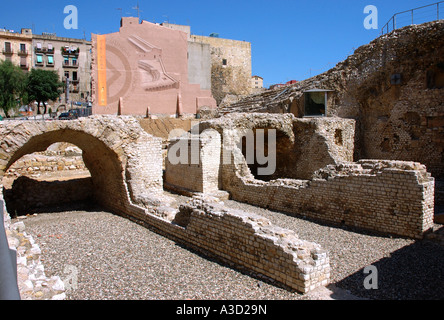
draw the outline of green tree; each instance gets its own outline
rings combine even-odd
[[[29,101],[34,101],[38,102],[37,114],[40,114],[40,103],[42,103],[44,108],[44,114],[46,114],[47,109],[46,102],[50,100],[56,100],[60,96],[63,85],[60,81],[59,76],[55,71],[50,70],[32,69],[28,76],[26,89],[27,88],[28,97]]]
[[[12,109],[18,108],[18,104],[24,92],[26,80],[26,76],[20,67],[16,66],[10,61],[6,60],[0,62],[0,106],[4,112],[7,117],[9,117],[8,112]]]

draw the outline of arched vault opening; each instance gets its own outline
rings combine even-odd
[[[145,132],[136,118],[128,116],[107,116],[103,115],[67,121],[7,121],[0,124],[0,177],[19,159],[26,155],[36,152],[42,152],[55,143],[64,142],[75,145],[82,150],[82,156],[84,164],[90,173],[92,186],[92,198],[103,208],[112,212],[123,215],[132,215],[136,210],[138,215],[140,210],[133,205],[143,206],[150,201],[156,201],[157,194],[163,192],[162,177],[162,168],[161,139],[152,136]]]
[[[90,179],[86,179],[77,183],[85,183],[85,189],[91,190],[90,198],[98,204],[109,209],[110,199],[121,201],[126,198],[127,194],[124,181],[123,168],[122,161],[113,149],[112,150],[103,142],[97,138],[85,132],[67,129],[46,132],[33,136],[13,153],[8,162],[2,174],[18,160],[24,156],[32,153],[44,151],[50,146],[59,142],[66,142],[74,145],[78,147],[82,150],[83,161],[90,174]],[[49,188],[48,183],[39,185],[43,188]],[[22,195],[12,195],[19,199]],[[63,183],[59,183],[60,188],[64,187]]]
[[[7,211],[13,217],[42,212],[52,212],[78,210],[87,211],[96,209],[96,204],[93,198],[93,190],[90,173],[83,162],[82,151],[71,143],[55,143],[43,152],[37,152],[25,155],[10,166],[0,182],[3,186],[3,198],[6,204]]]

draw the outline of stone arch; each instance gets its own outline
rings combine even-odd
[[[93,185],[95,200],[101,205],[114,212],[125,213],[125,209],[132,203],[143,197],[143,193],[157,192],[162,189],[161,140],[148,135],[141,127],[137,119],[130,117],[98,116],[69,121],[12,121],[4,123],[0,127],[0,176],[3,176],[6,171],[13,163],[24,155],[46,150],[52,144],[58,142],[67,142],[75,145],[82,149],[84,163],[90,172]]]
[[[13,163],[24,155],[46,150],[52,144],[58,142],[66,142],[71,143],[79,147],[83,152],[83,160],[91,175],[91,179],[94,187],[94,198],[98,203],[106,205],[106,197],[112,194],[117,195],[116,199],[126,199],[126,194],[123,182],[123,177],[122,173],[124,169],[122,161],[117,155],[115,151],[109,148],[106,144],[95,137],[87,133],[66,128],[67,129],[60,129],[42,133],[32,137],[14,152],[7,164],[5,170],[7,170]]]
[[[292,163],[296,162],[299,156],[298,147],[294,140],[294,136],[282,130],[276,129],[272,127],[256,127],[251,129],[252,139],[249,140],[247,136],[241,136],[240,140],[237,144],[238,148],[242,151],[243,156],[247,161],[248,155],[248,149],[246,145],[248,143],[252,145],[253,156],[247,164],[251,173],[257,179],[267,181],[283,178],[298,178],[293,171]],[[258,173],[258,169],[265,167],[269,168],[269,174],[261,175]],[[259,154],[265,157],[267,161],[266,164],[259,164],[257,158]],[[263,139],[263,143],[258,141],[258,131],[262,131],[261,135]],[[274,136],[274,141],[269,141],[272,136]],[[269,163],[272,161],[275,162],[273,166]]]

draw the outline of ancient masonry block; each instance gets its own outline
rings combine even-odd
[[[413,238],[422,238],[433,227],[434,205],[434,180],[423,165],[411,162],[371,160],[362,160],[356,163],[344,163],[337,166],[332,165],[318,171],[312,181],[301,181],[280,179],[268,182],[251,179],[237,174],[241,171],[233,166],[224,168],[224,189],[230,192],[233,199],[278,211],[282,211],[297,216],[305,216],[319,221],[350,226],[385,234],[390,234]]]
[[[192,169],[188,166],[170,164],[166,167],[167,177],[171,175],[184,177],[179,181],[167,178],[167,182],[196,192],[203,192],[198,186],[205,184],[207,178],[202,173],[210,168],[219,177],[218,188],[229,193],[232,199],[298,216],[305,216],[323,222],[339,225],[345,225],[376,232],[414,238],[421,238],[433,227],[434,203],[434,179],[427,171],[425,166],[414,162],[375,160],[361,160],[355,163],[351,162],[353,150],[353,125],[350,120],[332,119],[296,119],[290,116],[265,115],[261,114],[249,115],[240,114],[199,123],[203,132],[214,128],[220,135],[213,134],[214,146],[221,141],[222,152],[205,153],[206,148],[213,143],[203,139],[198,144],[201,148],[200,152],[206,156],[205,161]],[[254,175],[238,143],[246,129],[276,128],[281,134],[276,147],[276,171],[280,173],[267,182]],[[285,143],[286,147],[280,150],[279,142]],[[216,180],[211,175],[214,187]],[[342,139],[337,139],[340,131]]]
[[[222,203],[215,203],[214,198],[201,194],[197,194],[187,203],[180,206],[178,210],[160,206],[154,206],[147,208],[143,208],[128,202],[120,214],[195,250],[241,270],[247,270],[257,276],[304,294],[318,287],[328,285],[330,277],[330,267],[328,253],[320,245],[299,239],[293,231],[273,226],[268,219],[250,213],[225,208]]]
[[[318,287],[327,285],[330,277],[330,268],[328,254],[317,244],[299,239],[293,231],[285,229],[272,225],[268,219],[254,214],[225,208],[220,204],[206,202],[199,197],[195,197],[189,203],[182,205],[176,217],[187,223],[183,225],[190,240],[195,244],[231,263],[272,279],[301,293],[306,293]],[[184,219],[184,214],[189,219]]]
[[[162,169],[161,140],[146,133],[141,127],[137,119],[126,116],[117,117],[113,116],[92,116],[70,121],[53,121],[49,122],[27,121],[10,121],[0,126],[0,175],[4,174],[14,163],[25,155],[44,150],[54,143],[65,142],[74,144],[83,151],[83,162],[90,172],[93,188],[93,198],[107,209],[118,212],[125,209],[129,200],[140,204],[148,192],[157,193],[162,191]],[[32,160],[28,165],[33,165]]]
[[[162,234],[240,268],[249,270],[303,293],[328,283],[330,273],[329,260],[326,252],[319,245],[298,239],[294,232],[273,226],[264,218],[239,211],[231,211],[196,197],[187,204],[181,206],[179,212],[162,205],[162,200],[156,201],[156,196],[162,192],[162,167],[161,140],[146,134],[134,118],[126,117],[94,116],[89,118],[70,121],[34,122],[9,122],[5,125],[0,126],[0,174],[4,174],[13,163],[24,155],[43,150],[54,143],[63,141],[76,144],[83,152],[83,159],[91,174],[89,181],[95,200],[110,210],[143,224]],[[220,139],[213,139],[213,135],[219,136],[218,132],[208,131],[200,137],[197,153],[201,155],[200,164],[205,164],[204,168],[200,167],[196,172],[206,182],[202,184],[202,190],[209,191],[217,190],[219,181],[220,157],[221,148]]]
[[[221,151],[221,141],[220,136],[216,130],[207,130],[199,135],[192,135],[188,134],[171,140],[168,153],[168,157],[165,163],[165,186],[180,188],[194,192],[212,193],[218,191],[220,159]]]

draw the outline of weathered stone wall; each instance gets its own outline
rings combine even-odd
[[[415,162],[372,160],[361,160],[356,163],[344,160],[345,156],[337,151],[338,135],[328,133],[332,119],[296,119],[287,115],[280,116],[255,114],[257,115],[235,115],[215,120],[205,121],[200,124],[202,130],[213,128],[221,132],[212,139],[223,139],[222,154],[214,153],[214,161],[207,160],[213,167],[219,163],[219,189],[229,192],[232,199],[262,207],[337,225],[345,225],[377,232],[415,238],[420,238],[433,227],[434,207],[434,180],[427,171],[425,166]],[[268,182],[258,179],[253,175],[244,155],[238,145],[239,137],[243,133],[236,130],[242,122],[242,117],[246,122],[243,128],[261,127],[268,121],[265,127],[279,127],[284,132],[296,132],[299,125],[314,139],[312,144],[308,144],[307,153],[302,153],[301,158],[312,166],[305,166],[307,179],[283,177],[272,179]],[[166,171],[179,168],[186,177],[190,171],[190,180],[183,179],[179,186],[195,191],[199,191],[196,187],[196,183],[203,184],[203,176],[194,174],[184,166],[177,167],[170,165]],[[292,159],[292,152],[286,158],[287,167],[299,166],[298,158]],[[318,124],[317,130],[308,130],[307,123]],[[347,150],[350,159],[353,148]],[[326,165],[321,159],[329,161]],[[353,141],[352,134],[348,139]],[[342,146],[347,141],[343,139]],[[230,158],[227,162],[226,155]],[[282,121],[272,122],[278,119]]]
[[[218,106],[227,94],[244,95],[251,93],[251,78],[252,74],[251,57],[251,43],[243,41],[232,40],[215,37],[209,37],[192,35],[191,40],[195,42],[209,44],[211,47],[211,90]]]
[[[149,134],[161,138],[166,142],[171,137],[176,137],[190,130],[193,124],[197,123],[199,120],[197,119],[185,118],[180,118],[160,117],[162,118],[144,119],[139,119],[140,126]]]
[[[211,131],[208,130],[200,135],[196,136],[188,134],[171,141],[168,149],[169,155],[165,164],[165,185],[169,185],[196,192],[209,193],[218,191],[221,145],[220,135],[215,130]],[[180,155],[185,156],[180,159]]]
[[[273,226],[268,219],[250,213],[229,209],[204,197],[196,196],[186,204],[182,205],[169,219],[163,217],[163,208],[153,208],[146,210],[134,207],[130,208],[127,212],[132,212],[129,218],[134,219],[175,240],[184,243],[198,251],[241,270],[245,270],[249,272],[280,284],[301,293],[306,293],[320,286],[324,286],[329,283],[330,271],[328,252],[317,244],[302,240],[292,231]]]
[[[247,132],[252,132],[256,134],[257,130],[262,129],[265,136],[272,134],[268,131],[274,129],[276,134],[276,172],[269,176],[261,176],[260,179],[269,180],[280,178],[309,179],[315,171],[328,165],[348,161],[353,161],[354,139],[354,121],[350,119],[326,118],[317,118],[303,119],[295,118],[292,114],[278,115],[252,113],[254,114],[230,114],[224,117],[200,122],[199,127],[201,132],[211,129],[218,130],[225,148],[232,145],[240,146]],[[255,170],[262,165],[249,163],[250,170]],[[257,139],[252,143],[256,146],[255,155],[257,150]],[[274,151],[267,146],[268,151]],[[244,149],[244,156],[248,152]],[[244,147],[247,142],[245,138]],[[230,162],[230,158],[225,160]]]
[[[83,152],[83,160],[91,175],[93,185],[94,199],[105,207],[117,212],[125,208],[125,204],[131,201],[139,202],[148,193],[154,193],[162,191],[162,168],[161,139],[149,136],[140,126],[136,118],[129,117],[95,116],[71,121],[11,121],[3,123],[0,127],[1,142],[0,147],[0,171],[1,175],[18,160],[25,155],[43,151],[56,142],[66,142],[78,146]]]
[[[10,177],[8,178],[37,174],[71,172],[78,171],[87,172],[87,169],[84,163],[82,156],[60,156],[62,155],[55,156],[51,155],[49,156],[42,153],[38,153],[33,155],[26,155],[14,163],[5,174],[5,177]]]
[[[203,253],[235,267],[275,281],[301,293],[305,293],[328,283],[330,274],[328,254],[319,245],[298,239],[293,232],[272,226],[267,219],[244,212],[232,211],[201,198],[197,198],[181,206],[178,210],[163,206],[160,200],[156,205],[152,198],[161,194],[161,139],[152,137],[144,132],[135,118],[126,117],[94,116],[90,118],[71,121],[36,122],[22,121],[3,123],[0,127],[0,169],[2,174],[17,160],[26,154],[44,150],[53,143],[62,141],[75,144],[82,150],[85,164],[91,173],[90,183],[95,200],[110,210],[143,224],[160,233]],[[203,144],[203,163],[212,158],[220,159],[220,145],[209,149]],[[54,196],[62,196],[62,190],[54,183],[54,195],[43,194],[43,200],[48,201]],[[215,178],[215,174],[203,170],[202,178],[209,181]],[[25,187],[35,188],[26,180]],[[208,147],[212,146],[213,141],[209,140]]]
[[[232,166],[224,166],[223,173],[223,189],[228,191],[233,199],[262,207],[333,224],[349,226],[381,233],[416,238],[421,238],[433,227],[434,207],[434,180],[427,172],[425,167],[417,163],[370,160],[362,160],[356,163],[345,163],[338,166],[330,166],[323,170],[318,171],[319,177],[309,181],[299,180],[288,180],[282,179],[269,182],[260,181],[239,175],[240,170]],[[332,175],[325,175],[321,174],[330,170]]]
[[[7,205],[8,212],[13,215],[22,215],[27,214],[32,211],[57,205],[64,205],[86,201],[92,201],[93,195],[93,187],[91,178],[74,179],[63,181],[40,181],[25,177],[21,177],[15,180],[11,188],[3,191],[5,200]]]
[[[304,106],[303,91],[314,88],[331,89],[328,100],[327,116],[356,119],[356,140],[355,161],[359,159],[380,159],[413,161],[423,163],[435,178],[444,179],[444,24],[444,20],[419,25],[409,26],[379,37],[370,43],[359,48],[353,54],[327,72],[285,88],[267,91],[262,94],[252,95],[219,111],[223,112],[265,112],[280,113],[291,112],[299,117],[304,116]]]
[[[193,84],[199,84],[202,90],[211,90],[211,60],[210,45],[208,44],[188,41],[188,74],[189,82]]]

